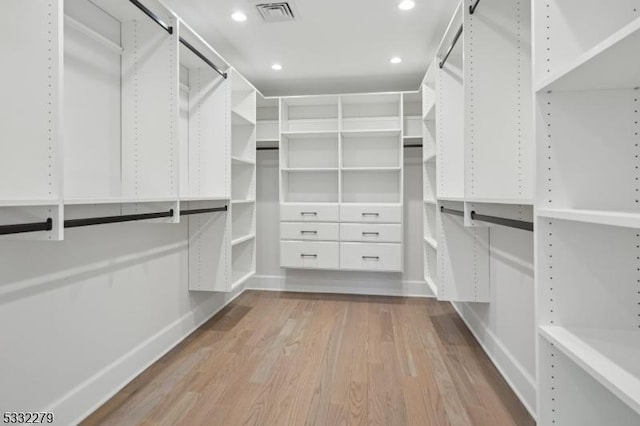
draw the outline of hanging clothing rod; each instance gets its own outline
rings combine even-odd
[[[145,6],[137,0],[128,0],[144,13],[161,27],[170,34],[173,34],[173,28],[162,21],[161,19]]]
[[[51,218],[47,218],[44,222],[7,225],[0,225],[0,235],[6,235],[24,233],[34,232],[41,231],[51,231],[53,228],[53,222]]]
[[[227,211],[229,207],[225,205],[224,207],[206,208],[199,209],[181,210],[180,213],[181,216],[190,215],[203,214],[207,213],[220,212]]]
[[[95,225],[126,222],[159,218],[172,217],[174,216],[174,211],[172,208],[171,210],[164,212],[137,214],[114,216],[99,217],[79,219],[64,220],[64,228],[71,228]]]
[[[442,213],[450,214],[459,216],[464,217],[464,212],[459,210],[452,209],[446,208],[443,206],[441,206],[441,209],[440,209]]]
[[[227,78],[227,73],[222,71],[206,57],[201,53],[193,46],[180,36],[180,42],[187,48],[191,51],[225,79]]]
[[[447,60],[456,44],[462,33],[463,29],[462,23],[454,38],[445,56],[441,62],[439,64],[439,68],[442,69]]]
[[[476,0],[475,4],[469,6],[469,12],[470,14],[474,14],[475,10],[477,7],[480,1],[481,0]]]
[[[477,214],[474,210],[471,213],[471,219],[505,226],[524,230],[529,231],[534,231],[534,226],[533,222],[524,221],[493,216]]]
[[[277,150],[280,148],[278,147],[257,147],[256,149],[257,151],[266,150]],[[403,148],[420,148],[424,146],[420,144],[408,144],[403,146],[405,147]]]

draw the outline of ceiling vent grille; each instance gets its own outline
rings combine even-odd
[[[267,3],[257,4],[256,7],[259,13],[265,22],[269,23],[276,22],[282,22],[295,20],[295,16],[292,8],[288,2],[277,2],[275,3]]]

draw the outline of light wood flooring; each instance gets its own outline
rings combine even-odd
[[[480,347],[450,304],[427,299],[261,292],[247,291],[129,384],[87,419],[83,424],[126,425],[309,425],[328,426],[354,424],[402,426],[407,425],[531,425],[535,423]]]

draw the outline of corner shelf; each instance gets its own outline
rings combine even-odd
[[[640,331],[633,330],[625,331],[619,331],[607,329],[578,329],[555,326],[540,326],[539,331],[541,336],[551,343],[596,380],[636,412],[640,414],[640,351]]]

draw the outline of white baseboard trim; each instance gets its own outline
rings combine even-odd
[[[472,310],[463,308],[464,303],[452,303],[453,307],[458,313],[484,351],[506,381],[532,417],[536,421],[536,381],[524,368],[513,355],[495,335],[480,319]]]
[[[231,293],[219,293],[172,323],[122,356],[82,383],[53,403],[45,411],[55,413],[56,423],[65,424],[78,424],[106,402],[122,389],[136,377],[176,346],[198,328],[244,292],[245,288],[241,286]]]
[[[281,276],[256,275],[247,282],[247,289],[257,290],[320,293],[328,293],[385,296],[426,297],[435,297],[425,281],[357,280],[326,278],[304,278],[300,277],[292,278]]]

